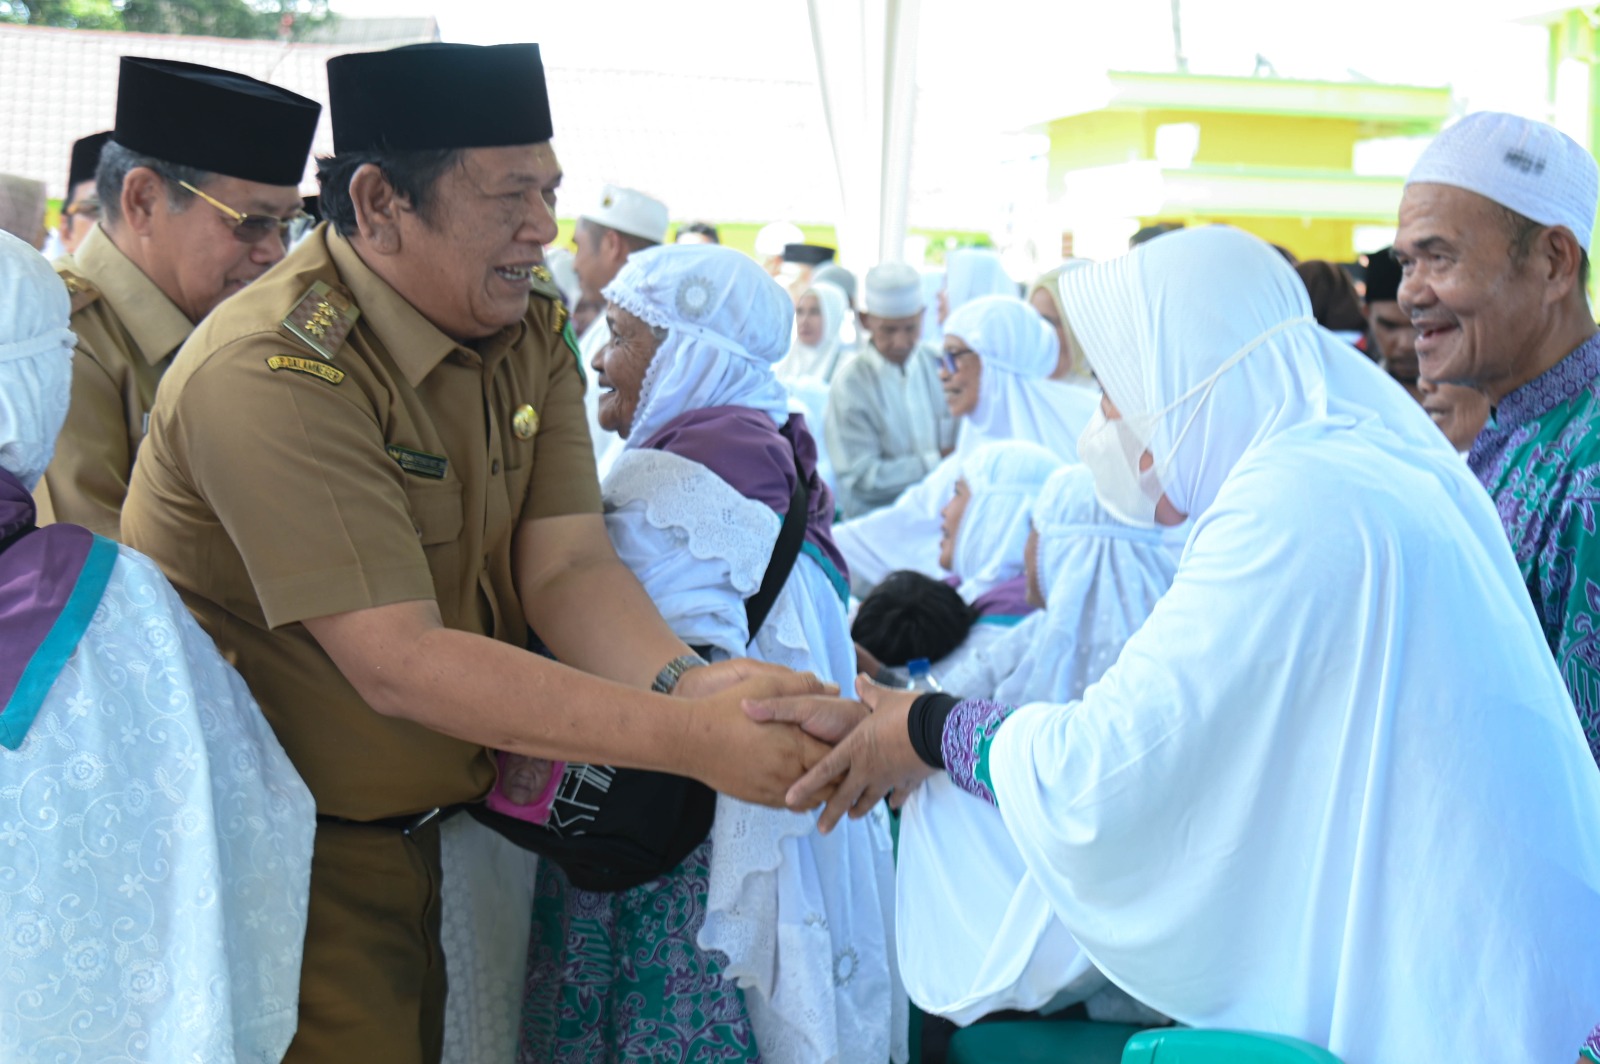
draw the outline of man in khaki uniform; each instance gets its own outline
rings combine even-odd
[[[185,345],[162,387],[124,511],[126,541],[156,560],[246,679],[318,802],[319,818],[297,1036],[288,1061],[433,1062],[440,1056],[444,973],[439,947],[439,809],[482,798],[495,776],[488,745],[521,754],[677,772],[742,798],[781,806],[785,788],[823,749],[793,729],[753,724],[739,708],[743,696],[817,688],[815,679],[741,661],[704,667],[670,631],[611,548],[601,516],[575,343],[540,257],[557,233],[553,202],[560,179],[537,45],[427,45],[338,57],[328,63],[336,154],[319,162],[327,219],[272,274],[215,312]],[[531,626],[563,665],[524,650]]]
[[[321,107],[305,97],[233,72],[171,61],[124,56],[120,66],[116,127],[100,151],[96,174],[102,216],[73,254],[56,262],[72,296],[72,327],[78,338],[71,408],[38,497],[41,524],[56,520],[84,525],[99,534],[118,539],[121,506],[157,387],[177,348],[216,305],[284,257],[284,229],[300,211],[299,188]]]

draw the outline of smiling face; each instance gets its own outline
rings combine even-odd
[[[399,254],[393,257],[391,284],[445,334],[461,342],[486,337],[520,321],[529,308],[531,268],[543,261],[543,246],[555,240],[557,229],[554,208],[562,172],[549,143],[536,145],[470,149],[463,151],[460,164],[445,171],[438,180],[427,218],[413,208],[402,211],[398,218]]]
[[[282,234],[272,232],[253,244],[234,237],[237,220],[196,196],[191,196],[175,210],[169,201],[164,180],[148,169],[137,168],[128,174],[124,185],[122,218],[114,238],[126,253],[125,240],[137,241],[138,248],[131,253],[141,268],[191,321],[198,322],[229,296],[243,289],[286,255]],[[202,192],[240,213],[289,218],[302,208],[298,189],[218,176],[205,184]]]
[[[613,304],[607,304],[606,317],[611,333],[611,339],[596,355],[592,362],[602,392],[598,408],[598,419],[602,428],[627,439],[631,431],[646,373],[661,344],[649,326],[630,312]]]
[[[939,564],[945,571],[951,571],[953,564],[953,554],[961,523],[971,498],[969,485],[964,478],[957,481],[953,497],[940,512],[941,537],[939,551]]]
[[[823,338],[823,316],[819,297],[809,291],[800,298],[796,305],[795,321],[797,338],[800,343],[813,347],[820,346]]]
[[[953,417],[960,418],[970,415],[978,404],[980,393],[982,358],[956,336],[946,336],[944,342],[945,360],[940,369],[940,379],[948,408]],[[951,358],[955,364],[955,372],[951,372],[949,365]]]
[[[1433,381],[1479,386],[1492,394],[1504,394],[1514,388],[1522,368],[1532,360],[1547,317],[1553,310],[1544,302],[1545,286],[1533,262],[1513,255],[1513,236],[1505,210],[1482,196],[1452,186],[1420,183],[1407,186],[1403,195],[1394,252],[1403,270],[1398,302],[1418,331],[1415,346],[1420,374]]]

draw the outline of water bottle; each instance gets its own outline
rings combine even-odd
[[[919,658],[906,663],[909,679],[906,689],[923,693],[934,692],[942,692],[943,688],[931,672],[929,659]]]

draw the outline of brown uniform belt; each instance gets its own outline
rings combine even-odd
[[[465,808],[459,804],[447,807],[437,807],[422,813],[369,820],[357,820],[326,814],[319,813],[316,818],[319,824],[334,824],[345,826],[398,830],[403,836],[409,837],[431,823],[438,825]]]

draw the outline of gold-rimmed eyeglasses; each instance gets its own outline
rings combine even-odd
[[[291,230],[309,220],[310,216],[298,208],[291,216],[282,218],[270,215],[248,214],[237,210],[221,202],[185,181],[178,181],[180,186],[200,198],[226,216],[234,222],[233,235],[239,241],[249,244],[257,243],[275,233],[288,245]]]

